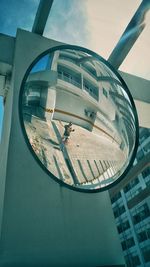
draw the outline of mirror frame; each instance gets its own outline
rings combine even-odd
[[[35,58],[26,71],[21,84],[19,95],[18,107],[19,117],[21,127],[24,138],[29,150],[33,156],[36,161],[47,175],[62,186],[68,187],[67,188],[75,191],[87,193],[91,193],[102,192],[108,190],[119,183],[120,181],[124,179],[127,174],[132,166],[133,163],[137,152],[139,139],[139,126],[138,117],[136,109],[133,98],[126,84],[119,73],[113,67],[110,63],[96,53],[86,48],[74,45],[58,45],[60,46],[55,46],[43,52],[38,56]],[[24,124],[22,108],[22,98],[26,81],[30,72],[35,65],[40,59],[48,54],[49,54],[58,50],[64,50],[62,49],[66,49],[79,50],[88,53],[98,59],[108,67],[117,77],[121,82],[124,89],[128,96],[132,106],[132,109],[135,120],[135,130],[136,128],[135,137],[135,142],[132,154],[129,163],[123,173],[115,181],[108,185],[101,188],[95,189],[89,189],[79,188],[68,184],[64,182],[58,178],[44,166],[34,151],[29,141],[29,140]]]

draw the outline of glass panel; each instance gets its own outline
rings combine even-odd
[[[107,62],[94,53],[88,50],[73,46],[63,46],[60,48],[53,48],[45,55],[41,57],[27,73],[27,78],[22,88],[22,113],[25,129],[30,145],[36,156],[47,170],[60,180],[69,185],[75,188],[89,190],[104,189],[118,180],[127,168],[135,150],[136,138],[135,112],[132,108],[131,98],[128,92],[119,79],[120,76],[114,72],[112,77],[112,69],[108,72]]]

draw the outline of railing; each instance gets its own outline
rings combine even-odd
[[[81,89],[82,89],[82,87],[81,83],[79,83],[70,77],[65,76],[63,73],[58,73],[58,78],[72,84],[76,86]]]
[[[97,95],[92,92],[94,91],[90,91],[90,87],[89,90],[83,83],[83,89],[87,92],[95,99],[98,101],[98,96]]]
[[[76,81],[71,77],[64,75],[63,71],[62,73],[58,73],[58,78],[62,80],[72,84],[81,89],[82,89],[82,87],[81,83],[80,83]],[[85,85],[83,85],[83,89],[87,92],[90,94],[88,95],[91,95],[94,99],[98,100],[98,96],[91,91],[90,92],[90,87],[88,90]]]

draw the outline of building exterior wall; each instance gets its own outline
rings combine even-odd
[[[133,201],[134,197],[139,195],[139,193],[144,192],[150,192],[150,169],[149,165],[144,169],[142,170],[140,174],[133,179],[119,192],[111,199],[112,203],[112,206],[121,243],[127,267],[133,267],[135,266],[146,267],[150,266],[150,195],[145,193],[145,195],[140,202]],[[143,157],[149,153],[150,149],[150,129],[140,128],[139,148],[138,149],[136,159],[134,165],[138,164]]]

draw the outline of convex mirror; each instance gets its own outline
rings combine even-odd
[[[90,50],[74,46],[66,45],[52,48],[40,55],[31,65],[27,71],[23,80],[20,95],[20,115],[24,133],[27,143],[35,158],[49,175],[57,181],[73,189],[90,192],[101,191],[109,188],[118,182],[125,176],[133,162],[137,148],[138,136],[138,121],[135,106],[130,93],[126,85],[120,76],[110,65],[107,61]]]

